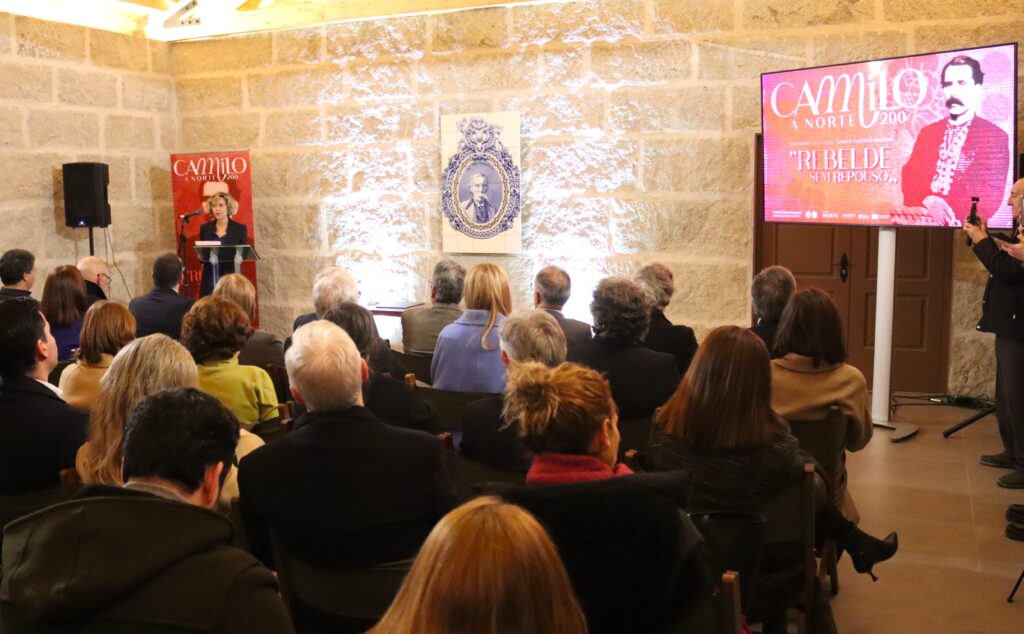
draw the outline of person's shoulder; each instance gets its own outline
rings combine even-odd
[[[861,370],[850,364],[845,362],[838,365],[835,369],[836,375],[854,383],[864,385],[866,386],[867,382],[865,377]]]
[[[990,121],[979,116],[975,118],[975,120],[971,125],[973,129],[977,129],[986,133],[1002,135],[1004,137],[1008,137],[1007,133],[998,125]]]

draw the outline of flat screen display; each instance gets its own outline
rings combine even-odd
[[[803,223],[893,226],[960,226],[971,210],[972,197],[979,198],[978,213],[991,227],[1006,228],[1012,225],[1012,210],[1007,200],[1015,169],[1017,44],[1009,44],[765,74],[761,75],[765,221]]]

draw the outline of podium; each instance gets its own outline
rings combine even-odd
[[[235,272],[241,273],[241,261],[257,261],[262,259],[251,245],[222,245],[218,242],[212,242],[197,241],[194,246],[198,259],[202,262],[210,265],[212,273],[212,285],[215,287],[220,277],[219,267],[221,262],[233,261]]]

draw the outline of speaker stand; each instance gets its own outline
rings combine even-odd
[[[89,252],[90,256],[95,256],[94,246],[93,227],[89,225],[88,229],[89,243]]]

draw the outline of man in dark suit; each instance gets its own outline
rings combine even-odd
[[[269,535],[271,528],[295,557],[324,568],[347,569],[412,558],[435,523],[456,504],[456,493],[443,468],[440,445],[431,434],[387,425],[364,407],[361,386],[369,371],[351,338],[335,324],[320,319],[297,330],[285,359],[293,396],[309,410],[295,422],[292,433],[245,456],[239,468],[240,505],[251,550],[260,559],[273,567]]]
[[[567,346],[570,348],[591,341],[591,329],[589,325],[581,321],[567,318],[562,314],[562,309],[570,297],[571,287],[571,280],[567,272],[557,266],[548,266],[540,270],[535,277],[534,284],[534,305],[536,309],[544,310],[554,317],[564,332]]]
[[[90,306],[97,301],[108,299],[110,288],[111,277],[108,265],[100,258],[93,256],[87,256],[79,260],[76,266],[81,273],[86,287],[86,305]]]
[[[649,293],[652,303],[650,324],[647,334],[642,341],[642,345],[653,350],[673,355],[680,373],[685,375],[698,346],[693,329],[683,325],[672,325],[663,312],[670,302],[675,290],[673,274],[669,268],[659,262],[641,268],[634,277],[635,281]]]
[[[18,297],[29,297],[35,280],[35,257],[31,252],[21,249],[10,249],[0,256],[0,281],[3,285],[0,289],[0,301]]]
[[[463,414],[463,430],[459,450],[462,455],[499,469],[526,473],[532,462],[533,454],[519,441],[517,424],[507,424],[502,415],[504,402],[501,395],[485,397],[467,404]],[[550,367],[554,367],[565,361],[567,350],[564,333],[552,315],[543,311],[522,311],[509,316],[499,325],[499,333],[502,363],[508,368],[514,363],[525,361],[541,362]]]
[[[602,373],[608,379],[621,420],[651,416],[656,408],[664,404],[676,389],[681,377],[674,356],[640,346],[650,324],[650,300],[648,294],[631,280],[619,277],[602,279],[594,293],[591,310],[594,321],[595,337],[593,341],[568,350],[568,361],[590,367]]]
[[[775,334],[783,311],[796,289],[796,282],[794,276],[787,268],[780,266],[770,266],[758,273],[752,281],[751,294],[754,314],[758,322],[750,329],[761,338],[771,353],[774,344]]]
[[[70,407],[61,398],[59,390],[46,382],[49,374],[56,366],[58,359],[56,342],[46,320],[40,312],[38,302],[30,298],[13,298],[0,303],[0,495],[10,495],[59,486],[59,471],[73,466],[78,448],[84,442],[88,415]]]
[[[165,254],[158,257],[154,263],[152,275],[154,286],[148,294],[133,299],[128,306],[137,323],[136,336],[141,337],[156,333],[162,333],[176,340],[180,338],[181,324],[184,316],[192,306],[193,300],[178,293],[181,280],[182,268],[181,260],[174,254]]]

